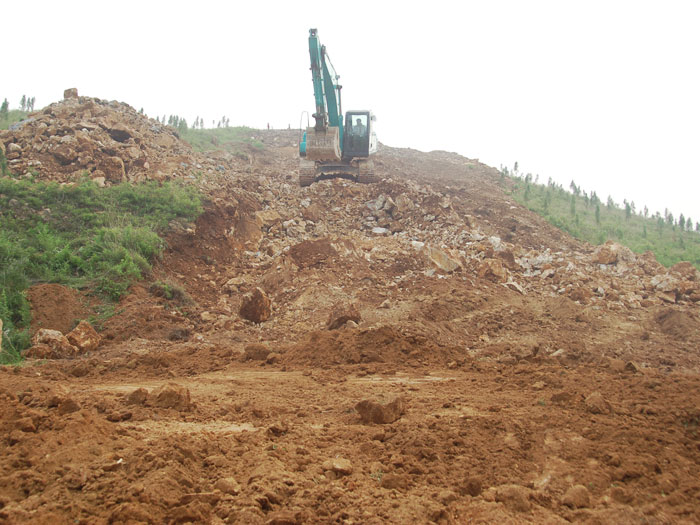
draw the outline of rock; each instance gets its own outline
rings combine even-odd
[[[322,219],[323,215],[323,210],[318,204],[314,203],[307,207],[302,210],[302,217],[308,221],[317,222]]]
[[[597,248],[595,252],[594,251],[593,261],[598,264],[604,264],[608,265],[617,263],[618,255],[616,250],[615,245],[612,241],[608,241],[603,245]]]
[[[177,384],[173,383],[169,383],[160,387],[153,392],[151,399],[153,399],[152,404],[153,406],[161,408],[173,408],[179,410],[189,410],[191,407],[190,393],[188,389]]]
[[[125,167],[122,159],[113,155],[112,157],[108,157],[102,160],[98,167],[104,174],[107,181],[119,183],[126,179]]]
[[[594,253],[593,257],[593,261],[598,264],[612,265],[618,263],[618,261],[632,262],[636,260],[636,257],[632,251],[628,248],[612,241],[607,241],[606,243],[598,247]]]
[[[347,459],[343,458],[334,458],[325,461],[322,466],[324,471],[331,471],[338,475],[348,475],[352,473],[353,469],[351,462]]]
[[[582,485],[576,485],[569,488],[562,499],[562,503],[567,506],[573,508],[586,508],[590,506],[590,494],[587,488]]]
[[[145,388],[139,388],[128,394],[126,402],[130,405],[143,405],[147,402],[149,394]]]
[[[625,362],[622,360],[614,358],[610,358],[608,361],[609,367],[612,371],[618,373],[622,373],[625,369]]]
[[[604,398],[600,392],[596,391],[585,398],[584,402],[586,407],[587,411],[593,414],[602,414],[610,412],[610,405]]]
[[[699,273],[692,263],[683,261],[675,264],[669,268],[669,273],[674,273],[679,275],[683,279],[689,281],[699,281],[698,277]]]
[[[270,354],[270,350],[263,344],[259,343],[253,343],[246,346],[244,350],[244,359],[247,360],[263,361],[267,359],[268,355]]]
[[[569,298],[582,304],[587,304],[593,296],[593,291],[589,288],[581,286],[575,286],[569,294]]]
[[[21,431],[27,433],[34,433],[37,429],[31,417],[26,417],[18,419],[15,423],[15,427]]]
[[[466,479],[464,484],[461,489],[462,492],[468,494],[473,497],[479,496],[482,491],[482,484],[480,479],[476,477],[472,476]]]
[[[382,475],[380,485],[383,488],[388,489],[405,490],[408,485],[408,481],[406,476],[401,474],[391,473],[387,473]]]
[[[60,415],[64,415],[78,411],[81,407],[75,400],[69,397],[62,400],[58,405],[57,411]]]
[[[517,283],[511,280],[505,283],[506,287],[523,295],[525,294],[524,289]]]
[[[362,422],[366,424],[370,423],[381,424],[389,424],[399,419],[405,412],[406,408],[406,404],[403,398],[399,397],[384,406],[373,400],[365,400],[361,401],[355,406],[355,410],[359,413]]]
[[[207,322],[212,322],[216,321],[218,317],[217,315],[207,311],[205,311],[199,314],[202,321]]]
[[[480,266],[478,273],[479,277],[481,277],[497,283],[504,283],[508,281],[508,271],[503,266],[500,260],[496,259],[485,259]]]
[[[503,485],[496,488],[495,500],[504,504],[508,508],[513,511],[522,512],[526,512],[530,510],[529,493],[525,487],[518,485]]]
[[[388,229],[383,227],[375,227],[371,230],[373,234],[378,235],[387,235],[391,233],[392,232]]]
[[[231,477],[226,478],[221,478],[215,483],[214,488],[221,491],[222,493],[236,496],[240,493],[241,489],[240,485],[236,479]]]
[[[63,93],[64,100],[71,99],[78,99],[78,92],[77,88],[69,88],[64,90],[64,95]]]
[[[101,341],[101,337],[87,321],[81,320],[73,330],[66,335],[67,340],[82,353],[94,351],[99,345]]]
[[[346,324],[349,320],[359,324],[361,320],[361,316],[357,308],[354,304],[347,305],[342,303],[338,303],[333,308],[329,316],[327,323],[327,330],[335,330]]]
[[[242,302],[239,312],[239,314],[242,318],[256,323],[260,323],[268,320],[271,314],[271,302],[268,296],[262,289],[258,287],[251,293],[245,295]]]
[[[267,209],[269,210],[264,210],[255,212],[256,221],[260,228],[268,229],[273,226],[282,222],[282,218],[278,212],[272,209]]]
[[[35,344],[22,352],[23,357],[29,359],[51,359],[55,358],[54,353],[52,348],[46,344],[41,343]]]
[[[669,273],[663,273],[655,275],[651,278],[650,283],[657,291],[662,292],[675,292],[679,286],[679,282],[677,278],[673,276]],[[674,296],[674,303],[675,301],[675,294]]]
[[[59,331],[46,329],[39,329],[31,340],[33,345],[45,344],[52,350],[49,355],[44,356],[44,358],[62,358],[73,357],[79,353],[78,349],[70,343],[66,337]]]
[[[281,353],[277,353],[271,352],[267,357],[265,361],[268,364],[274,364],[279,362],[282,357]]]
[[[425,250],[426,254],[432,263],[439,269],[445,272],[452,272],[461,267],[460,263],[449,255],[444,251],[433,247],[427,247]]]
[[[624,364],[624,371],[628,371],[633,373],[637,373],[641,372],[641,366],[635,362],[634,361],[630,361]]]

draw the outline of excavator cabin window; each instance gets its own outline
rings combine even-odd
[[[348,122],[349,132],[353,135],[357,137],[364,137],[367,135],[368,125],[367,121],[368,119],[367,115],[361,114],[356,114],[354,115],[350,115],[349,118],[350,122]]]

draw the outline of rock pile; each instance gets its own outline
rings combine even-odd
[[[0,131],[0,145],[5,149],[9,167],[15,174],[34,173],[40,178],[65,182],[87,175],[100,184],[118,183],[123,181],[162,180],[215,169],[213,163],[194,153],[188,144],[180,140],[175,130],[143,115],[125,103],[78,96],[76,90],[66,90],[65,99],[30,114],[28,118],[11,126],[9,130]]]

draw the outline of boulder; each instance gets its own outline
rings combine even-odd
[[[604,398],[600,392],[596,391],[585,398],[585,404],[587,411],[593,414],[602,414],[610,412],[610,405]]]
[[[504,283],[508,281],[508,272],[504,267],[500,260],[496,259],[485,259],[482,263],[478,271],[478,276],[497,283]]]
[[[34,346],[42,344],[49,347],[51,351],[47,352],[42,346],[42,352],[47,353],[43,358],[65,358],[72,357],[78,354],[79,350],[69,342],[69,341],[59,330],[40,329],[35,334],[31,341]]]
[[[153,392],[151,397],[153,406],[161,408],[171,408],[179,410],[189,410],[191,407],[190,393],[188,389],[177,384],[173,383],[169,383],[160,387]]]
[[[71,99],[78,99],[79,97],[77,88],[69,88],[64,90],[64,92],[63,96],[64,100]]]
[[[265,361],[270,353],[270,350],[264,345],[260,343],[253,343],[246,346],[244,350],[244,359],[246,360]]]
[[[590,494],[587,488],[582,485],[575,485],[569,488],[563,497],[562,502],[565,505],[572,508],[586,508],[590,506]]]
[[[689,262],[684,261],[675,264],[669,268],[669,273],[673,273],[679,275],[682,279],[693,282],[700,280],[698,277],[699,271]]]
[[[98,167],[99,170],[104,173],[106,180],[110,182],[120,183],[126,179],[125,167],[122,159],[113,155],[112,157],[108,157],[102,160]]]
[[[495,500],[504,504],[510,510],[518,512],[526,512],[530,510],[531,506],[529,499],[529,492],[525,487],[518,485],[504,485],[497,488],[495,496]]]
[[[432,247],[426,247],[426,254],[432,263],[439,269],[445,272],[452,272],[456,270],[461,266],[459,262],[453,258],[447,253],[440,249]]]
[[[264,210],[255,212],[255,218],[257,223],[260,228],[264,228],[268,229],[274,225],[282,222],[282,218],[278,212],[269,208],[268,210]]]
[[[345,304],[339,303],[333,307],[328,319],[327,324],[328,330],[332,330],[337,329],[344,325],[349,321],[353,321],[354,323],[359,324],[361,316],[357,308],[354,304]]]
[[[130,393],[127,397],[126,402],[129,405],[143,405],[147,402],[149,394],[145,388],[138,388]]]
[[[353,469],[351,462],[347,459],[343,458],[334,458],[325,461],[322,466],[324,471],[331,471],[338,475],[348,475],[352,473]]]
[[[621,261],[628,262],[632,262],[636,260],[635,254],[628,248],[612,241],[607,241],[606,243],[598,247],[594,253],[593,257],[593,261],[598,264],[603,264],[607,265],[616,264]]]
[[[388,404],[384,405],[372,400],[363,400],[356,404],[355,409],[359,414],[362,422],[366,424],[370,423],[381,424],[387,424],[392,423],[400,418],[405,412],[406,408],[406,404],[403,398],[398,397]]]
[[[66,335],[66,337],[70,343],[78,349],[80,353],[90,352],[96,350],[101,341],[101,337],[87,321],[82,320],[73,330]]]
[[[258,287],[251,293],[246,294],[243,298],[239,312],[239,315],[244,319],[257,323],[261,323],[269,319],[271,315],[271,302],[268,296],[262,289]]]

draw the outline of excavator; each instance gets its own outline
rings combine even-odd
[[[377,139],[375,131],[376,118],[370,110],[362,110],[348,111],[343,119],[339,78],[331,62],[325,47],[320,42],[317,29],[310,29],[308,41],[315,100],[315,111],[312,115],[316,123],[312,126],[307,126],[299,146],[300,161],[299,176],[300,187],[309,186],[316,181],[333,178],[343,178],[362,183],[373,183],[378,181],[370,155],[377,151]]]

